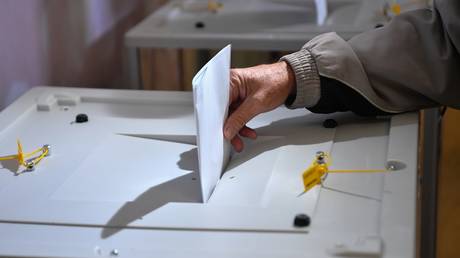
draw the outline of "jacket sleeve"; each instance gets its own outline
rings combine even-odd
[[[356,36],[347,42],[334,33],[323,34],[310,41],[300,51],[281,58],[290,64],[296,76],[297,93],[300,97],[294,96],[287,105],[292,108],[306,107],[316,112],[325,112],[334,108],[332,99],[341,86],[352,90],[379,111],[390,113],[396,113],[443,105],[460,108],[460,4],[459,0],[439,0],[434,3],[434,9],[422,9],[404,13],[396,17],[386,26]],[[344,103],[342,107],[353,107],[353,103]],[[307,102],[305,96],[313,96]]]

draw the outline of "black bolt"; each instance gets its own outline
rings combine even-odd
[[[305,227],[309,226],[311,221],[309,216],[305,214],[299,214],[295,216],[294,222],[294,226],[297,227]]]
[[[380,28],[384,26],[383,24],[377,24],[373,27],[376,28]]]
[[[87,115],[85,114],[78,114],[76,117],[75,122],[78,123],[84,123],[89,121],[87,120],[89,120]]]
[[[205,24],[202,22],[196,22],[195,25],[196,28],[200,28],[200,29],[205,27]]]
[[[328,128],[333,128],[337,127],[338,123],[333,119],[326,119],[323,123],[323,127]]]

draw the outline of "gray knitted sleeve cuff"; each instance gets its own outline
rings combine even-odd
[[[312,55],[309,50],[305,49],[301,49],[300,51],[284,56],[279,61],[286,61],[290,65],[294,72],[296,80],[296,95],[291,98],[286,102],[286,106],[291,109],[300,108],[307,108],[315,106],[319,100],[321,96],[320,85],[320,79],[316,64],[314,59]]]

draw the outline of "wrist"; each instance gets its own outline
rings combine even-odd
[[[295,79],[295,83],[294,83],[296,90],[294,95],[290,95],[288,99],[285,103],[287,107],[292,109],[299,108],[312,107],[318,102],[321,95],[320,90],[320,78],[314,58],[308,49],[303,49],[299,51],[282,57],[279,61],[286,61],[293,72]]]

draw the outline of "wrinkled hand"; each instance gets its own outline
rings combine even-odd
[[[272,110],[284,103],[290,94],[295,94],[295,79],[293,71],[285,61],[267,65],[261,65],[253,67],[241,69],[232,69],[230,73],[230,99],[229,116],[224,126],[224,137],[230,141],[236,151],[241,152],[244,147],[243,142],[240,136],[254,139],[258,136],[254,130],[245,125],[258,114]]]

